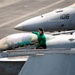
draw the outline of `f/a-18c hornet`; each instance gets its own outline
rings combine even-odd
[[[7,36],[0,40],[0,50],[3,51],[1,50],[15,49],[20,47],[24,47],[24,48],[28,47],[29,49],[29,47],[34,45],[34,47],[36,47],[36,43],[38,40],[38,36],[36,34],[30,33],[14,33],[16,34],[12,34]],[[45,34],[46,38],[47,48],[75,48],[75,34],[73,33],[72,35],[69,34],[65,35],[67,34],[58,35],[54,35],[56,36],[49,34]]]
[[[70,30],[74,30],[75,28],[75,4],[72,5],[64,8],[54,10],[54,11],[41,15],[27,20],[14,27],[15,29],[23,31],[30,31],[37,30],[37,28],[42,27],[43,27],[45,31],[51,31],[49,32],[58,31]]]

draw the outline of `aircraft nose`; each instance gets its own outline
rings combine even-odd
[[[23,22],[13,28],[15,29],[23,31],[29,31],[36,30],[40,27],[42,27],[43,23],[42,25],[43,21],[43,17],[42,19],[39,15],[38,17],[32,18]]]
[[[14,29],[22,31],[26,30],[27,31],[31,28],[29,27],[33,24],[29,24],[32,22],[29,20],[27,21],[25,21],[21,23],[14,27]]]
[[[20,24],[16,26],[15,25],[14,29],[19,30],[23,30],[23,28],[22,24]]]
[[[7,42],[3,39],[1,40],[0,41],[0,51],[6,50],[8,47],[8,45],[4,43]]]

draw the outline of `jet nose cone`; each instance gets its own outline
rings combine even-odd
[[[27,20],[21,23],[15,27],[14,28],[18,30],[25,31],[34,31],[32,30],[36,31],[39,27],[42,27],[44,23],[43,18],[42,19],[39,15],[38,17],[35,17]]]
[[[14,29],[19,30],[23,30],[23,26],[20,24],[16,26],[15,25]]]

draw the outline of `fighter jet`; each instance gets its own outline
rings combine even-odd
[[[24,48],[28,47],[29,48],[28,46],[33,46],[34,49],[36,46],[36,42],[38,42],[38,38],[36,34],[30,33],[17,33],[15,34],[14,34],[7,36],[0,40],[0,48],[1,52],[3,50],[9,50],[7,49],[11,50],[9,49],[15,49],[20,47],[24,47]],[[75,34],[71,35],[70,34],[64,35],[66,34],[58,35],[54,36],[50,34],[45,34],[46,38],[47,49],[48,48],[75,48]]]
[[[29,45],[35,44],[38,40],[38,39],[37,35],[36,35],[32,33],[14,33],[16,34],[12,34],[5,37],[0,40],[0,48],[1,52],[2,50],[15,49],[19,47],[23,47],[23,46],[27,47]],[[53,37],[48,37],[50,36],[46,34],[46,39],[48,40],[52,38]]]
[[[14,33],[16,34],[12,34],[5,37],[0,40],[0,50],[14,49],[20,47],[27,45],[28,45],[32,42],[36,41],[37,37],[36,35],[28,33]]]
[[[75,4],[72,5],[64,8],[57,9],[51,12],[38,16],[27,20],[14,27],[15,29],[23,31],[31,31],[36,30],[40,27],[43,27],[45,31],[51,31],[49,32],[55,31],[59,31],[70,30],[74,30],[75,28]]]

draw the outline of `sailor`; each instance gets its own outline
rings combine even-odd
[[[31,32],[35,34],[38,36],[38,43],[36,45],[36,49],[46,49],[47,48],[46,43],[46,37],[45,37],[43,28],[38,28],[38,31],[37,32],[33,31],[35,32]]]

